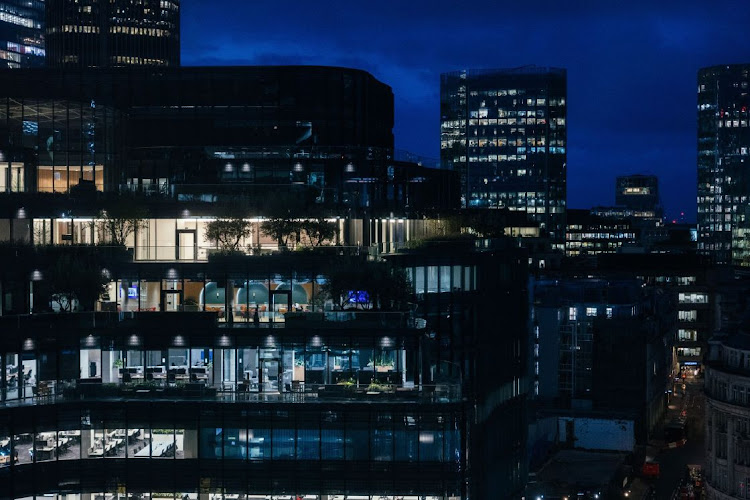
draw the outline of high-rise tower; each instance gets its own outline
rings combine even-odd
[[[39,67],[44,65],[45,52],[44,47],[44,22],[45,2],[38,0],[5,0],[0,2],[0,67],[7,68]]]
[[[47,0],[47,64],[51,67],[89,67],[142,65],[151,66],[178,66],[180,62],[180,42],[179,0],[113,0],[105,2],[94,0]]]
[[[698,251],[713,256],[717,263],[732,263],[736,265],[750,265],[750,211],[748,202],[750,197],[750,129],[748,125],[750,101],[748,90],[750,79],[750,64],[716,66],[701,69],[698,74],[698,184],[697,188],[698,224]]]
[[[462,206],[477,208],[503,208],[524,212],[533,220],[539,223],[542,233],[549,236],[554,246],[561,248],[564,243],[566,192],[566,70],[529,66],[512,69],[458,71],[441,75],[441,166],[461,172]]]

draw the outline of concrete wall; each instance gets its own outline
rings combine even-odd
[[[576,448],[595,450],[624,451],[628,452],[632,451],[635,445],[635,425],[633,420],[606,419],[578,417],[558,417],[558,432],[560,444],[571,443]],[[567,435],[569,430],[573,432],[572,436]]]

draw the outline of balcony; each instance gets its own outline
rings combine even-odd
[[[417,386],[406,384],[336,384],[332,385],[312,384],[307,387],[295,385],[291,392],[264,392],[256,386],[241,384],[230,384],[211,387],[198,383],[169,386],[145,383],[120,385],[110,384],[86,384],[70,385],[55,393],[36,391],[34,396],[0,402],[0,408],[8,408],[28,406],[51,405],[63,403],[107,401],[115,402],[144,401],[233,403],[298,404],[360,403],[369,404],[443,404],[460,403],[462,399],[460,384],[442,384]]]

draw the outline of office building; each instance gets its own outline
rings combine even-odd
[[[453,205],[458,193],[449,181],[454,174],[393,159],[393,95],[390,88],[363,71],[342,68],[284,66],[227,68],[97,68],[70,74],[62,69],[16,71],[3,73],[2,106],[0,113],[0,192],[65,193],[83,181],[97,191],[111,192],[124,191],[180,200],[218,201],[228,197],[241,197],[261,208],[284,195],[327,206],[378,209],[397,212],[404,207],[419,209]]]
[[[460,173],[462,206],[466,207],[503,208],[522,212],[539,224],[540,229],[559,250],[563,250],[565,233],[567,133],[566,116],[567,79],[565,70],[528,66],[514,69],[460,71],[443,74],[441,78],[441,166]]]
[[[565,255],[572,257],[605,253],[617,253],[623,246],[636,245],[639,233],[630,220],[626,218],[604,217],[596,215],[587,210],[573,209],[568,209],[566,222],[567,228],[565,247]]]
[[[434,365],[436,381],[446,376],[459,377],[465,386],[464,408],[469,421],[467,445],[472,460],[468,465],[472,468],[469,493],[472,498],[520,498],[528,473],[525,445],[527,429],[526,403],[530,387],[528,360],[529,354],[528,325],[527,252],[510,238],[497,240],[466,240],[447,243],[427,243],[419,248],[403,250],[383,257],[390,263],[405,270],[414,288],[417,317],[425,319],[425,342],[422,347],[423,362]]]
[[[21,68],[42,67],[45,62],[45,40],[44,36],[45,4],[44,0],[2,0],[0,4],[0,68]]]
[[[366,265],[366,256],[345,256],[332,261],[330,253],[217,258],[203,263],[137,263],[97,249],[16,247],[2,255],[14,264],[3,276],[0,363],[4,375],[0,388],[0,478],[9,498],[64,493],[79,498],[123,494],[156,497],[249,499],[289,495],[308,499],[401,497],[414,500],[483,497],[490,488],[508,498],[520,493],[525,483],[526,299],[526,271],[522,249],[471,241],[456,247],[428,247],[392,255],[389,262],[413,279],[417,310],[335,310],[322,285],[343,265]],[[106,272],[105,292],[94,299],[96,308],[113,312],[14,314],[31,307],[39,311],[59,302],[55,264],[64,254],[88,262],[96,276]],[[503,318],[503,336],[493,326],[499,313]]]
[[[393,96],[390,88],[360,70],[318,67],[247,68],[103,68],[6,71],[3,75],[0,144],[3,183],[0,199],[0,315],[0,480],[9,498],[64,494],[69,499],[157,498],[250,500],[259,498],[448,500],[520,495],[526,479],[525,449],[527,326],[527,254],[513,242],[466,239],[445,247],[428,242],[446,220],[424,214],[449,213],[458,206],[457,173],[396,160],[393,151]],[[222,244],[210,227],[228,219],[239,229],[229,246]],[[381,266],[361,283],[332,292],[337,277],[347,279],[369,266]],[[375,286],[381,279],[398,286]]]
[[[730,272],[726,269],[712,265],[708,257],[692,254],[651,254],[627,254],[601,256],[598,260],[598,271],[604,275],[622,278],[638,279],[647,287],[657,290],[670,297],[675,306],[673,319],[676,323],[676,336],[674,340],[676,360],[679,370],[688,377],[692,378],[703,370],[703,360],[710,337],[726,323],[720,316],[722,310],[725,314],[729,308],[722,304],[728,291],[727,284],[732,285],[734,281]]]
[[[219,328],[213,312],[145,313],[105,313],[3,318],[3,378],[0,435],[0,478],[3,498],[21,498],[34,495],[67,494],[75,498],[116,498],[117,494],[153,498],[165,496],[195,499],[292,497],[320,499],[335,495],[360,498],[398,497],[413,498],[462,498],[466,474],[465,425],[458,378],[451,384],[444,376],[438,384],[420,384],[418,346],[422,332],[397,313],[321,313],[316,320],[272,328],[264,321],[251,329]],[[56,330],[53,339],[37,334],[51,327]],[[25,334],[10,323],[23,325]]]
[[[750,220],[745,211],[750,195],[748,172],[750,157],[749,97],[750,65],[726,65],[702,68],[698,74],[698,189],[697,195],[698,214],[698,251],[711,256],[720,264],[750,265]]]
[[[171,67],[180,65],[180,0],[144,0],[136,2],[129,0],[113,0],[104,2],[95,0],[47,0],[46,21],[47,66],[55,68],[73,68],[131,66],[148,66]]]
[[[658,179],[655,175],[630,175],[626,176],[618,176],[616,180],[615,205],[623,207],[634,211],[636,216],[647,217],[661,217],[661,212]]]
[[[636,252],[663,252],[692,251],[689,236],[678,249],[674,244],[684,235],[678,233],[682,226],[666,225],[663,219],[663,210],[660,203],[657,177],[650,175],[629,175],[617,177],[615,185],[615,206],[595,206],[588,212],[581,210],[568,210],[567,219],[566,255],[571,256],[583,254],[612,253],[621,251]]]
[[[671,387],[673,370],[672,353],[675,330],[675,311],[671,298],[643,287],[639,279],[611,279],[570,277],[562,280],[540,280],[534,284],[534,396],[542,408],[553,408],[562,413],[573,408],[578,417],[586,416],[588,411],[608,411],[608,418],[621,418],[634,421],[634,437],[644,444],[666,410],[666,390]]]

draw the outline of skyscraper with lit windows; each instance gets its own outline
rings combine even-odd
[[[45,58],[44,39],[44,27],[45,5],[44,1],[36,0],[6,0],[0,2],[0,67],[5,68],[40,67],[44,65]]]
[[[701,69],[698,74],[698,179],[697,193],[698,247],[699,252],[712,256],[719,264],[750,265],[750,214],[747,210],[750,193],[750,135],[749,116],[750,98],[748,94],[750,78],[750,64],[716,66]]]
[[[543,234],[549,236],[554,246],[561,248],[564,242],[566,195],[566,108],[567,88],[566,69],[526,66],[512,69],[466,70],[441,74],[441,167],[459,171],[461,180],[462,206],[469,208],[506,208],[512,211],[522,211],[539,224]]]
[[[179,0],[112,0],[105,2],[94,0],[47,0],[47,64],[51,67],[78,67],[145,66],[180,66],[180,43]]]

